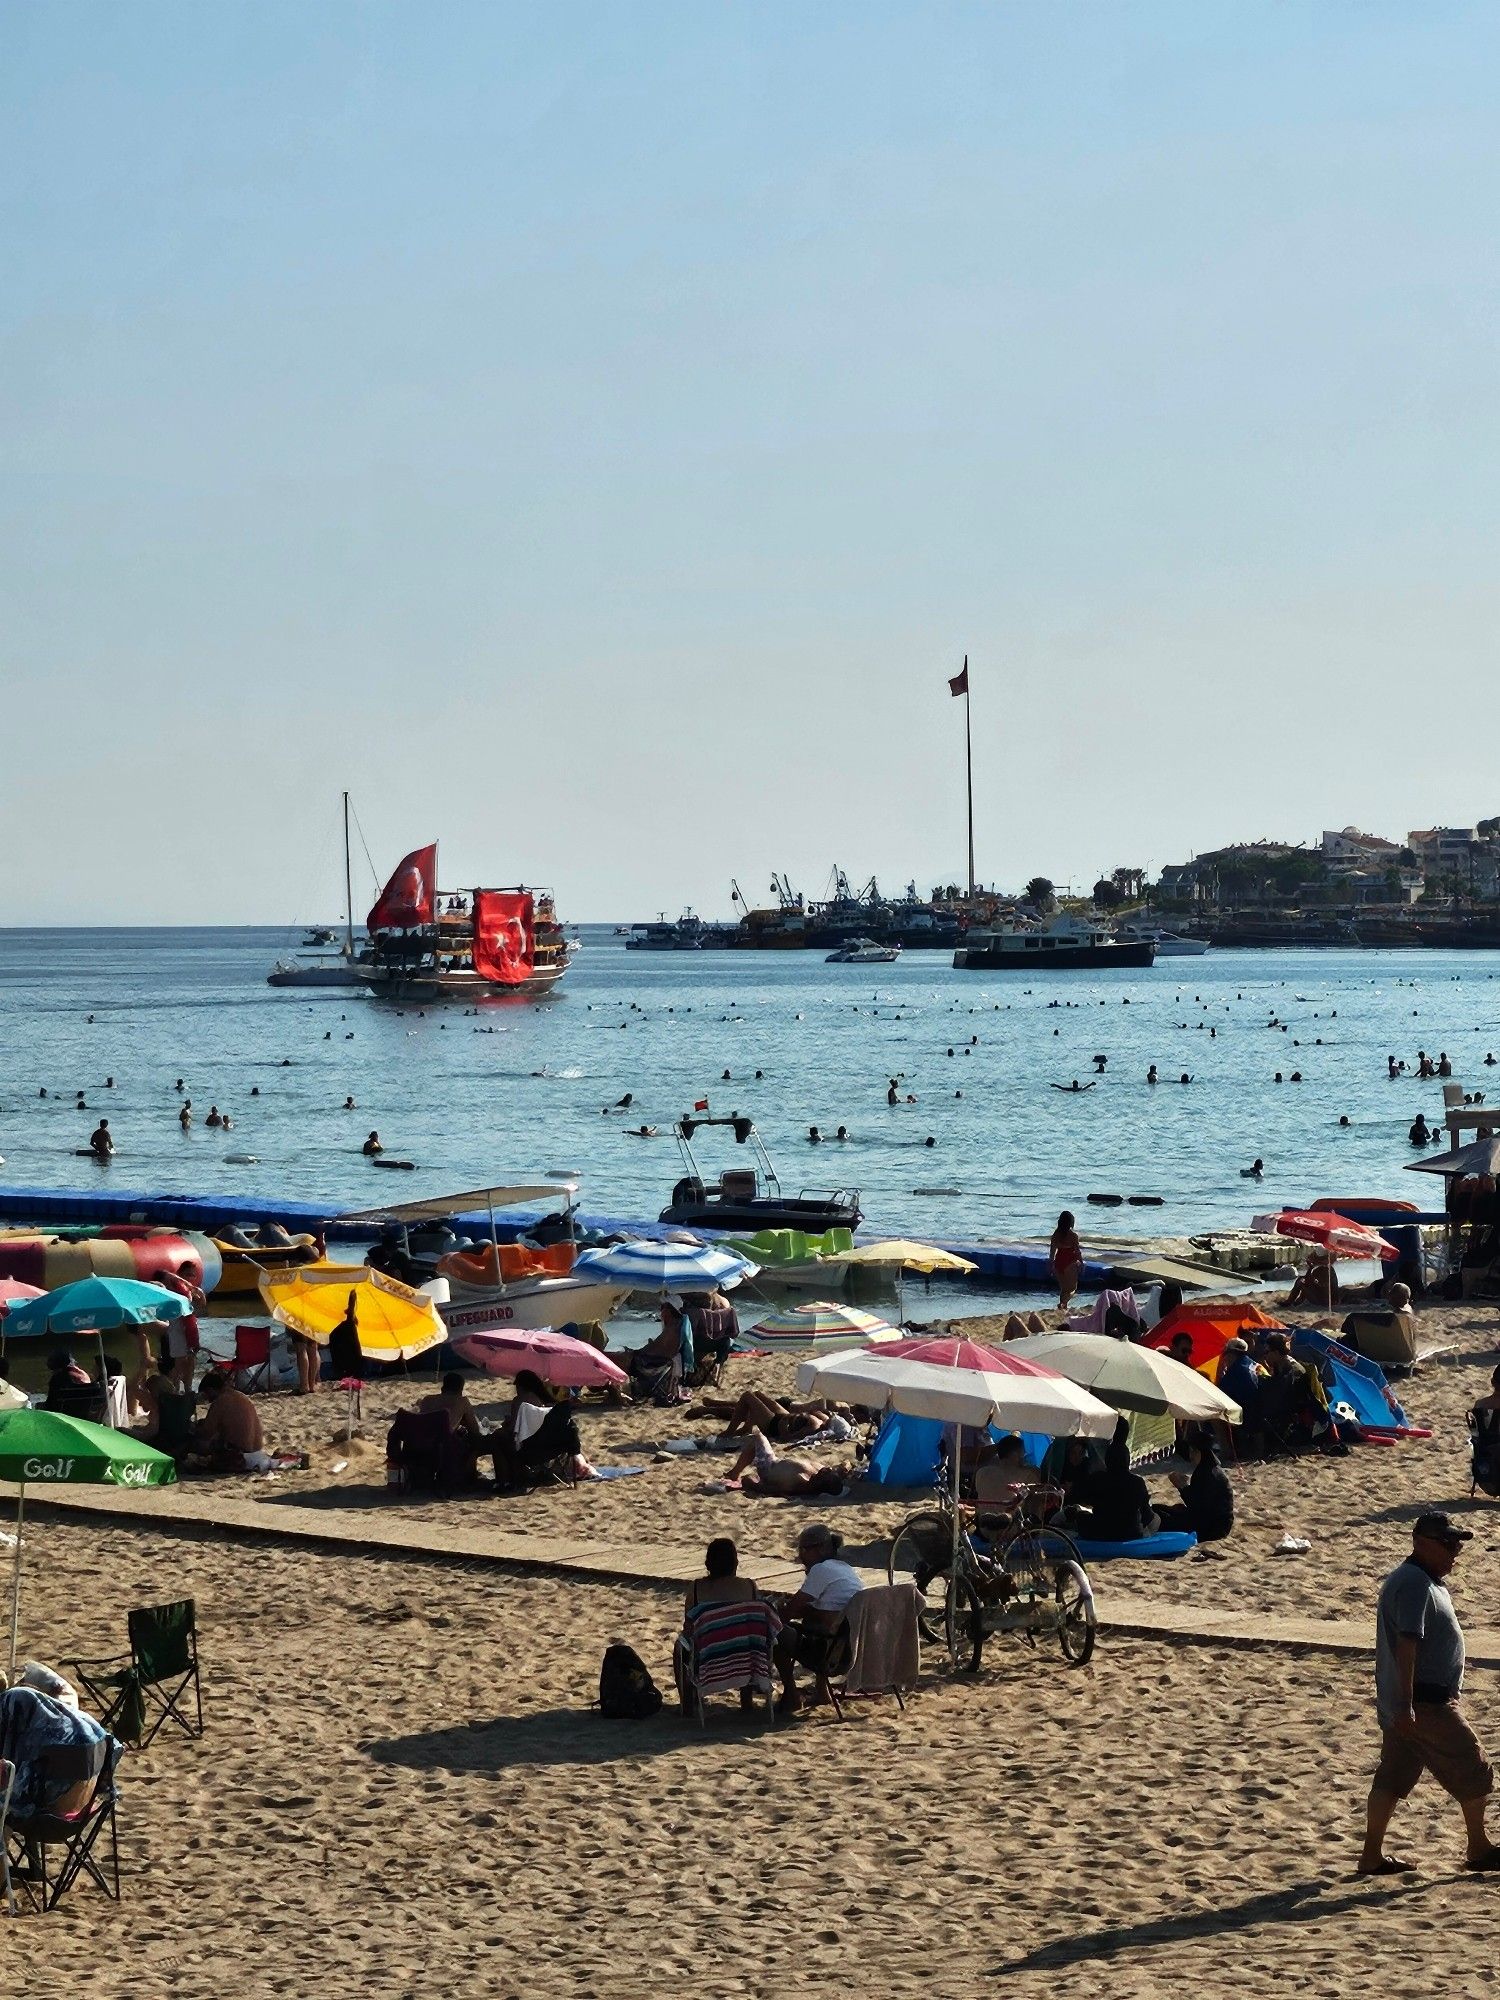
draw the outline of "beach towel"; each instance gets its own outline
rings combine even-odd
[[[1094,1562],[1119,1559],[1170,1559],[1184,1556],[1197,1546],[1197,1536],[1189,1531],[1160,1533],[1124,1542],[1108,1542],[1076,1537],[1072,1538],[1084,1562]]]
[[[849,1694],[875,1694],[915,1685],[920,1663],[918,1616],[926,1602],[914,1583],[907,1582],[896,1585],[866,1588],[850,1601],[847,1612],[851,1651],[845,1686]]]
[[[606,1466],[592,1468],[586,1476],[591,1479],[608,1481],[628,1477],[643,1475],[647,1468],[643,1466]]]
[[[686,1628],[689,1651],[688,1678],[701,1697],[747,1689],[769,1695],[772,1684],[774,1642],[782,1623],[772,1606],[760,1598],[741,1602],[695,1606],[687,1613]]]

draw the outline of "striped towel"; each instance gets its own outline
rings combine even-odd
[[[772,1684],[774,1639],[781,1628],[778,1616],[769,1604],[758,1599],[741,1602],[698,1606],[689,1611],[686,1620],[691,1649],[687,1676],[703,1696],[746,1689],[767,1694]]]

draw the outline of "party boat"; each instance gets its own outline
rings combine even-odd
[[[437,843],[405,855],[367,916],[368,960],[361,963],[361,976],[377,995],[413,1000],[456,999],[470,1002],[499,997],[533,999],[549,993],[567,970],[571,946],[556,914],[551,890],[522,886],[443,892],[437,886]]]

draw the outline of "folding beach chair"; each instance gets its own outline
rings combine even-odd
[[[115,1902],[120,1896],[115,1784],[111,1767],[118,1747],[107,1737],[86,1745],[48,1750],[39,1761],[48,1780],[71,1785],[92,1781],[93,1789],[83,1804],[67,1814],[41,1810],[24,1819],[11,1816],[15,1772],[12,1766],[0,1803],[0,1869],[9,1915],[16,1916],[18,1884],[32,1907],[51,1911],[82,1873]],[[54,1866],[51,1856],[59,1848],[62,1854]]]
[[[194,1739],[204,1732],[194,1601],[190,1599],[132,1611],[127,1618],[130,1654],[96,1660],[76,1660],[63,1663],[97,1706],[100,1722],[115,1735],[139,1748],[146,1748],[169,1720]],[[191,1689],[191,1712],[185,1699]]]
[[[900,1709],[905,1710],[903,1689],[915,1685],[920,1661],[919,1613],[927,1603],[913,1582],[868,1587],[851,1600],[848,1611],[848,1647],[841,1672],[826,1670],[818,1676],[819,1693],[832,1703],[837,1720],[844,1720],[846,1703],[853,1697],[893,1694]]]
[[[751,1696],[764,1695],[768,1712],[774,1720],[774,1642],[781,1628],[779,1618],[770,1604],[758,1598],[745,1601],[694,1606],[687,1613],[685,1634],[679,1638],[675,1667],[679,1693],[685,1713],[696,1710],[700,1724],[706,1727],[706,1700],[711,1695],[747,1691]]]
[[[239,1324],[234,1328],[235,1348],[233,1357],[225,1362],[225,1366],[237,1379],[239,1387],[248,1392],[270,1389],[271,1327]]]

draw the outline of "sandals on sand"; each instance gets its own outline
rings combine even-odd
[[[1466,1860],[1464,1866],[1468,1872],[1493,1872],[1500,1873],[1500,1846],[1491,1845],[1478,1859]]]
[[[1356,1869],[1357,1875],[1368,1878],[1398,1876],[1415,1872],[1416,1864],[1410,1861],[1382,1855],[1377,1865],[1367,1868],[1361,1866]]]

